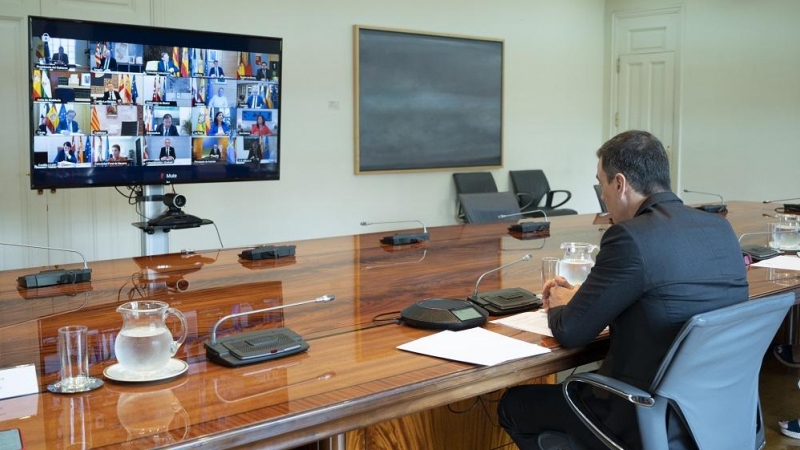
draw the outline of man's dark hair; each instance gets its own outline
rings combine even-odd
[[[606,142],[597,152],[597,157],[601,159],[601,166],[610,183],[617,172],[623,174],[636,192],[646,196],[652,195],[659,192],[670,191],[669,159],[660,141],[655,136],[645,131],[630,130],[619,134]]]

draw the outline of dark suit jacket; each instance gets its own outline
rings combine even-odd
[[[208,76],[224,77],[224,72],[222,68],[217,66],[216,70],[213,66],[208,70]]]
[[[270,80],[271,78],[271,72],[268,68],[265,72],[263,69],[258,69],[256,76],[257,81],[258,80]]]
[[[179,133],[177,129],[176,125],[172,124],[168,130],[166,136],[179,136]],[[157,126],[156,129],[157,134],[161,135],[165,135],[164,132],[164,127],[163,123]]]
[[[117,62],[115,58],[111,57],[110,56],[107,69],[111,71],[117,71]],[[100,66],[97,68],[105,70],[106,69],[105,62],[105,58],[101,58],[100,61]]]
[[[726,218],[685,206],[672,192],[662,192],[647,198],[633,218],[611,226],[601,238],[601,248],[591,273],[567,305],[550,309],[549,322],[555,338],[566,347],[585,346],[610,324],[610,350],[600,372],[644,389],[649,388],[668,349],[683,324],[693,315],[748,300],[746,272],[738,240]],[[631,410],[612,401],[610,413],[603,419],[608,427],[629,439],[632,448],[636,448],[636,420]]]
[[[171,146],[167,149],[166,147],[162,147],[160,151],[159,159],[167,156],[171,156],[172,158],[176,158],[175,148]]]
[[[178,73],[179,71],[177,67],[172,61],[168,61],[166,65],[163,61],[159,61],[157,71],[159,72]]]
[[[55,53],[52,57],[52,61],[64,64],[69,64],[69,58],[67,54],[65,53]]]
[[[109,98],[111,97],[109,91],[105,91],[103,96],[102,99],[104,101],[119,101],[121,100],[121,96],[118,92],[114,92],[114,97],[113,99]]]
[[[63,121],[60,121],[56,130],[56,132],[68,131],[73,133],[77,133],[79,130],[79,126],[78,122],[74,120],[72,121],[71,122],[71,126],[69,126],[67,121],[65,120],[61,120]]]

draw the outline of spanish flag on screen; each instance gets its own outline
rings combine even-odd
[[[33,100],[38,100],[41,96],[41,91],[42,87],[41,82],[41,70],[33,70]]]
[[[180,68],[182,78],[183,77],[188,77],[189,75],[189,65],[188,48],[183,46],[182,51],[182,58]]]
[[[59,116],[54,104],[49,104],[49,108],[47,113],[45,122],[48,129],[50,133],[54,133],[57,128],[59,121]]]

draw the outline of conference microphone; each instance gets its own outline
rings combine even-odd
[[[800,204],[791,204],[783,203],[783,208],[780,212],[777,208],[776,212],[788,214],[800,214]],[[800,200],[800,197],[796,198],[792,198],[772,200],[767,200],[763,201],[764,204],[776,202],[784,202],[789,201]]]
[[[430,239],[425,224],[420,220],[401,220],[399,221],[390,221],[370,222],[362,221],[360,226],[365,226],[383,224],[406,223],[415,222],[422,225],[423,233],[400,233],[383,237],[380,241],[381,243],[394,246],[399,245],[403,245],[427,241]]]
[[[691,193],[712,196],[718,197],[720,200],[720,204],[703,204],[695,208],[705,211],[705,212],[723,214],[728,212],[723,196],[719,194],[684,189],[683,192],[686,193]]]
[[[549,233],[550,227],[550,223],[547,219],[546,211],[541,210],[532,210],[523,212],[507,214],[502,214],[498,215],[498,219],[504,219],[510,217],[532,214],[533,213],[541,213],[544,218],[544,222],[519,222],[516,224],[509,226],[509,230],[512,231],[524,233]]]
[[[71,284],[90,281],[92,270],[88,268],[87,261],[83,254],[75,250],[33,245],[0,242],[1,245],[25,248],[31,248],[67,252],[76,253],[82,258],[84,266],[82,269],[64,270],[66,269],[57,269],[42,271],[36,274],[22,276],[17,279],[19,286],[24,288],[43,287],[64,284]]]
[[[782,251],[774,249],[768,246],[758,245],[741,245],[741,241],[746,237],[767,235],[771,237],[773,233],[771,232],[748,232],[739,236],[738,240],[743,254],[750,258],[753,261],[759,261],[771,258],[782,254]],[[746,266],[750,263],[746,261]]]
[[[229,319],[314,303],[330,302],[336,299],[334,295],[328,294],[314,299],[251,311],[231,314],[223,317],[216,322],[211,330],[210,340],[205,341],[206,355],[209,360],[225,366],[236,367],[270,360],[303,352],[309,349],[309,345],[300,336],[286,327],[282,327],[255,331],[217,339],[216,333],[219,325]]]
[[[476,282],[473,293],[467,300],[483,308],[489,312],[489,315],[499,315],[510,314],[529,310],[541,306],[541,299],[532,293],[522,288],[510,288],[492,291],[479,294],[479,285],[484,277],[488,275],[501,270],[515,264],[531,260],[531,254],[526,254],[522,258],[498,267],[481,274]]]

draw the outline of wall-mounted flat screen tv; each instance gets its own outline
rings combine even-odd
[[[30,159],[31,189],[40,189],[265,180],[278,180],[280,175],[281,83],[282,39],[277,38],[36,17],[30,17]]]

